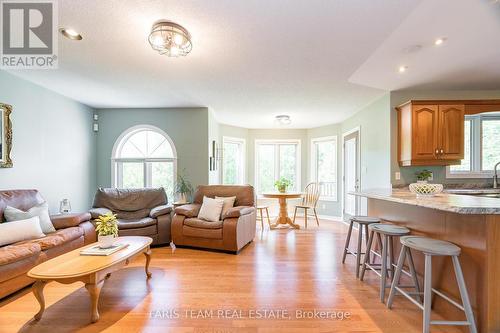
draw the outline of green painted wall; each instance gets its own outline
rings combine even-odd
[[[492,183],[492,179],[459,179],[455,178],[451,179],[446,179],[446,168],[442,166],[428,167],[399,167],[397,152],[397,115],[395,107],[411,99],[500,99],[500,90],[487,90],[465,91],[461,90],[449,91],[444,91],[434,90],[430,91],[414,90],[392,91],[390,95],[391,115],[391,154],[392,158],[391,169],[391,180],[394,185],[400,185],[412,183],[416,180],[415,176],[415,172],[425,169],[429,170],[433,172],[433,182],[458,184],[463,183]],[[401,180],[395,180],[395,172],[401,172]]]
[[[151,108],[141,109],[131,108],[129,109],[101,109],[97,110],[99,117],[99,131],[97,135],[97,186],[111,187],[111,156],[114,143],[121,134],[130,127],[143,124],[156,126],[166,132],[174,142],[178,156],[178,171],[184,171],[194,187],[200,184],[208,184],[209,180],[208,164],[209,128],[209,116],[207,108]]]
[[[58,213],[60,200],[64,198],[70,199],[74,211],[87,211],[95,192],[96,178],[95,135],[92,129],[92,119],[93,109],[42,87],[21,79],[4,71],[0,71],[0,102],[12,105],[13,111],[11,116],[13,127],[13,146],[12,150],[13,168],[0,169],[0,189],[38,189],[49,204],[52,213]]]

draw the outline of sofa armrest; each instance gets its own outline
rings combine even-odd
[[[245,215],[250,214],[255,211],[255,208],[251,206],[237,206],[231,208],[224,214],[223,219],[230,218],[238,218],[241,216]]]
[[[90,221],[91,217],[91,213],[74,213],[72,214],[68,214],[54,215],[50,217],[55,229],[60,229],[72,227],[77,226],[84,222],[89,221]]]
[[[201,206],[200,204],[187,204],[175,208],[175,213],[179,215],[182,215],[189,218],[196,217],[197,217]]]
[[[149,214],[151,218],[157,218],[158,216],[165,215],[171,213],[172,209],[172,206],[170,205],[160,205],[162,206],[158,206],[152,209],[151,208],[150,214]]]
[[[97,219],[99,216],[109,214],[107,213],[112,213],[112,211],[106,208],[93,208],[89,210],[89,214],[90,213],[92,219]]]

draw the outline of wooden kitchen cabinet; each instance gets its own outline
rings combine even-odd
[[[464,155],[464,119],[465,105],[461,104],[441,104],[429,102],[417,101],[411,101],[396,108],[398,113],[398,145],[399,165],[404,166],[425,165],[429,166],[436,165],[446,165],[459,164]]]

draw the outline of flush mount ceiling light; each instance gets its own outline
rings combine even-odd
[[[68,28],[60,28],[59,30],[62,35],[71,40],[81,40],[83,39],[82,35],[75,31],[75,30]]]
[[[441,38],[437,38],[434,43],[437,46],[442,45],[446,40],[447,39],[443,37]]]
[[[406,72],[407,68],[408,70],[408,66],[400,66],[398,70],[400,72],[398,73],[402,73]]]
[[[159,20],[153,24],[148,40],[152,48],[157,51],[162,55],[166,55],[172,57],[185,56],[192,50],[191,35],[185,28],[178,24],[167,20]]]
[[[291,119],[290,116],[286,115],[277,115],[275,118],[278,124],[283,125],[289,125],[291,123]]]

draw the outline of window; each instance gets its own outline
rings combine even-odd
[[[311,144],[311,180],[320,184],[320,200],[335,201],[337,200],[337,136],[332,137],[328,137],[312,139]]]
[[[256,168],[256,184],[258,193],[269,192],[275,191],[274,184],[279,178],[284,177],[292,181],[292,185],[289,189],[292,191],[296,191],[300,190],[300,140],[286,140],[282,141],[268,140],[255,140]]]
[[[231,185],[238,184],[245,184],[245,171],[244,167],[245,163],[245,140],[238,138],[223,137],[223,156],[222,175],[223,184],[227,184]]]
[[[168,135],[161,130],[153,126],[141,125],[129,129],[122,134],[117,140],[113,149],[112,162],[113,187],[126,188],[164,187],[169,198],[173,198],[176,175],[176,153],[174,145]]]
[[[485,113],[476,115],[466,116],[464,127],[464,158],[459,165],[447,167],[447,178],[476,178],[491,177],[494,166],[497,162],[500,162],[500,113]]]

